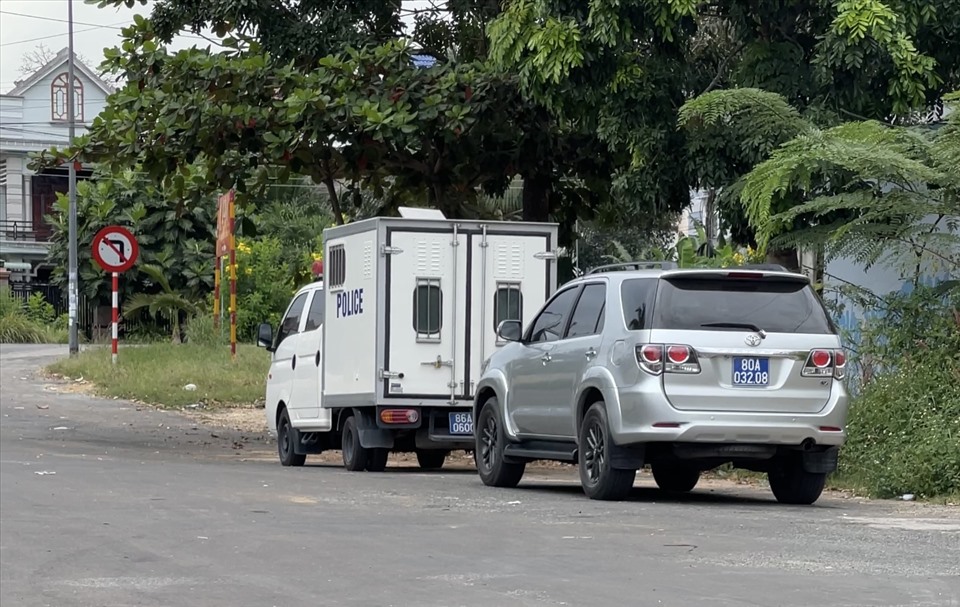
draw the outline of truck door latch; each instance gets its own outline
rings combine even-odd
[[[421,362],[421,365],[426,365],[433,366],[434,368],[439,369],[444,366],[451,367],[453,366],[453,360],[442,360],[441,356],[438,355],[435,361],[427,361]]]

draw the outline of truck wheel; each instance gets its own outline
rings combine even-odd
[[[368,463],[369,451],[360,445],[359,433],[355,416],[350,416],[345,421],[342,428],[341,444],[343,464],[346,469],[352,471],[361,471],[365,469]]]
[[[597,500],[621,500],[628,495],[633,486],[637,470],[616,469],[611,467],[610,460],[611,441],[604,402],[600,401],[592,405],[583,419],[579,432],[578,465],[583,490],[589,498]]]
[[[442,469],[448,452],[441,450],[419,450],[416,452],[418,463],[421,469],[428,470]]]
[[[805,471],[799,458],[782,459],[773,469],[768,472],[768,480],[772,491],[778,502],[793,505],[809,505],[814,503],[820,496],[824,488],[827,474],[821,473],[812,473]]]
[[[366,466],[366,470],[372,472],[382,472],[385,470],[390,450],[385,448],[375,448],[371,449],[368,449],[368,454]]]
[[[661,490],[672,492],[689,492],[695,487],[700,477],[700,471],[692,467],[674,463],[655,463],[651,465],[653,477],[656,483]]]
[[[278,452],[279,458],[282,466],[303,466],[306,458],[306,454],[296,454],[294,446],[294,442],[296,434],[291,424],[287,410],[284,408],[281,413],[277,426]]]
[[[503,460],[503,454],[506,444],[506,440],[501,424],[501,419],[498,404],[496,397],[490,397],[484,404],[479,417],[477,428],[475,432],[475,446],[474,456],[478,473],[483,483],[488,486],[501,487],[517,487],[524,473],[526,462],[514,463],[508,463]]]

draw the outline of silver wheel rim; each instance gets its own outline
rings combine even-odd
[[[487,415],[482,431],[481,438],[482,445],[481,450],[481,463],[485,470],[492,470],[496,462],[497,454],[496,455],[497,441],[497,426],[496,421],[492,415]]]
[[[595,485],[599,480],[605,463],[604,440],[604,434],[599,422],[594,421],[590,425],[587,430],[584,453],[584,465],[588,480]]]

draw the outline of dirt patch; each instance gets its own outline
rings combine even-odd
[[[197,423],[207,426],[232,429],[242,433],[251,434],[263,434],[267,432],[267,425],[263,407],[241,406],[234,407],[221,407],[208,409],[198,408],[185,408],[181,410],[184,415]]]

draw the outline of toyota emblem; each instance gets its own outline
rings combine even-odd
[[[749,346],[754,347],[759,346],[761,342],[761,336],[752,333],[747,335],[745,339],[745,343]]]

